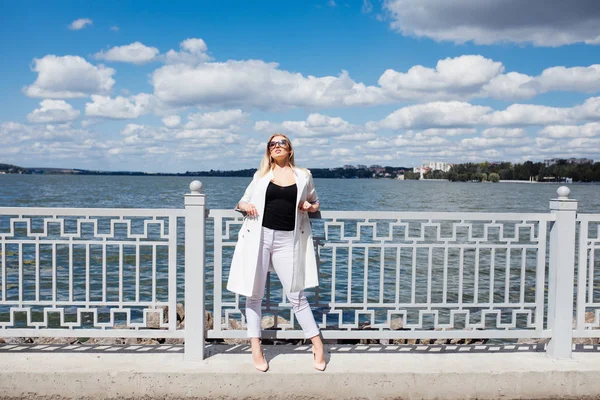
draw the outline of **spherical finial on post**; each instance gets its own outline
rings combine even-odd
[[[203,186],[201,182],[197,180],[195,180],[191,182],[189,187],[192,194],[201,194],[202,192],[202,186]]]
[[[558,199],[562,200],[566,200],[568,199],[570,194],[570,190],[569,188],[565,186],[562,186],[557,189]]]

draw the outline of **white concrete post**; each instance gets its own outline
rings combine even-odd
[[[193,180],[190,185],[191,194],[185,194],[185,346],[184,361],[196,362],[204,360],[205,318],[204,277],[205,259],[205,196],[202,192],[202,182]]]
[[[548,306],[548,327],[553,332],[546,352],[555,360],[571,358],[572,353],[574,286],[575,254],[576,222],[577,201],[569,198],[570,191],[567,187],[563,186],[557,190],[558,198],[550,201],[550,211],[557,216],[551,231],[550,242],[550,252]]]

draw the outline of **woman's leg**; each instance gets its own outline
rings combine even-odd
[[[261,241],[253,291],[253,295],[246,298],[246,308],[247,336],[250,338],[259,338],[261,335],[262,303],[265,287],[267,273],[271,256],[271,246],[273,234],[272,230],[266,228],[262,228]]]
[[[260,346],[262,310],[262,301],[264,294],[266,279],[271,256],[272,230],[262,228],[261,237],[261,247],[259,250],[259,256],[253,291],[253,295],[246,298],[246,309],[247,335],[250,339],[254,364],[258,370],[265,371],[268,367]]]
[[[315,321],[311,308],[303,291],[288,293],[287,296],[291,304],[295,316],[303,330],[305,337],[313,342],[313,350],[315,354],[315,363],[324,364],[324,353],[323,344],[319,334],[320,332]],[[272,246],[272,260],[273,266],[280,280],[286,286],[290,286],[292,279],[293,267],[293,231],[274,231],[274,238]]]
[[[320,332],[317,326],[309,304],[303,291],[293,293],[289,293],[287,296],[290,301],[295,314],[295,316],[303,330],[306,338],[311,340],[313,347],[314,359],[316,368],[320,370],[325,370],[325,360],[323,343],[320,336]]]
[[[320,332],[315,321],[311,308],[303,291],[290,293],[287,296],[292,306],[296,318],[303,330],[305,337],[309,339],[319,335]]]

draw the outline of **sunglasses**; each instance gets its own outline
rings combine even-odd
[[[285,139],[283,139],[279,141],[271,141],[268,143],[268,147],[271,149],[275,148],[278,145],[283,148],[288,146],[288,141]]]

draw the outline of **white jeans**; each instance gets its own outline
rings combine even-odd
[[[262,227],[261,238],[261,247],[259,251],[259,257],[252,296],[246,298],[246,316],[248,331],[248,337],[260,337],[262,313],[261,306],[264,293],[267,273],[271,262],[281,282],[288,287],[292,280],[293,252],[293,245],[294,231],[280,231]],[[309,304],[303,291],[287,294],[296,318],[302,328],[306,338],[310,338],[320,334]]]

